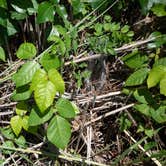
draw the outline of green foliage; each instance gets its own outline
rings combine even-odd
[[[56,106],[56,108],[58,113],[65,118],[74,118],[76,114],[76,113],[75,109],[70,101],[66,99],[62,98],[61,98],[57,101]]]
[[[5,62],[5,60],[6,58],[4,49],[1,47],[0,48],[0,60],[1,60]]]
[[[49,2],[45,2],[47,1],[40,3],[38,7],[38,10],[37,21],[39,24],[42,23],[49,21],[51,21],[51,23],[54,19],[54,9],[53,5]]]
[[[6,127],[0,128],[1,135],[2,135],[4,139],[3,142],[3,146],[7,147],[8,148],[17,148],[15,147],[25,148],[27,147],[25,138],[22,135],[17,137],[15,135],[13,132],[13,130],[8,126]],[[10,154],[13,152],[10,150],[5,150],[5,149],[1,151],[5,154]]]
[[[71,133],[71,129],[70,120],[80,113],[76,105],[63,97],[65,90],[65,83],[61,75],[66,60],[70,60],[85,49],[90,52],[111,55],[116,55],[114,48],[120,47],[127,43],[131,42],[134,34],[128,25],[122,25],[109,15],[110,10],[105,10],[107,7],[112,5],[113,1],[91,0],[84,1],[76,0],[63,1],[57,0],[42,1],[34,0],[28,1],[16,0],[10,1],[4,0],[0,0],[0,60],[5,61],[9,59],[4,53],[10,54],[10,50],[18,47],[17,42],[9,43],[12,36],[16,42],[19,36],[19,43],[23,42],[19,47],[15,55],[24,63],[12,77],[12,81],[14,82],[16,87],[11,98],[19,103],[16,105],[15,114],[11,117],[9,129],[0,129],[5,139],[3,145],[10,148],[25,147],[26,140],[23,136],[25,132],[35,134],[39,134],[38,129],[46,130],[40,134],[46,138],[57,147],[64,149],[70,141]],[[147,126],[141,124],[138,128],[138,132],[143,132],[150,140],[157,132],[157,130],[150,128],[149,124],[153,126],[153,122],[158,125],[166,123],[166,107],[163,99],[166,95],[166,87],[165,89],[166,77],[165,68],[166,62],[166,58],[159,58],[159,50],[166,42],[166,35],[163,35],[159,32],[153,32],[148,39],[156,38],[147,45],[151,52],[157,49],[156,54],[144,54],[137,49],[122,58],[122,61],[130,68],[133,73],[127,79],[125,85],[127,93],[132,95],[136,101],[134,108],[135,117],[144,121],[147,117],[148,121]],[[165,2],[161,0],[145,0],[140,3],[145,12],[151,11],[157,16],[161,17],[166,15],[165,8]],[[77,87],[80,88],[83,84],[83,80],[90,78],[90,72],[85,69],[86,65],[81,64],[76,66],[73,65],[74,71],[70,73],[77,82]],[[132,123],[125,112],[119,119],[121,132],[131,127]],[[125,1],[117,1],[118,5],[113,9],[115,16]],[[11,154],[11,150],[5,150],[5,154]],[[145,148],[147,149],[153,147],[153,144]],[[89,15],[90,9],[95,9]],[[61,73],[57,72],[61,68]],[[7,49],[8,45],[12,47]],[[107,11],[107,15],[103,14]]]
[[[46,81],[40,81],[40,83],[38,83],[34,91],[34,96],[36,103],[39,108],[41,112],[42,113],[44,114],[46,110],[47,109],[51,106],[54,100],[54,97],[56,93],[56,88],[52,82],[48,80]]]
[[[36,54],[37,50],[36,52],[36,47],[31,43],[24,43],[19,46],[21,47],[19,47],[17,52],[16,53],[17,57],[21,59],[28,59],[33,58]]]
[[[161,32],[156,31],[152,33],[151,34],[149,37],[150,38],[155,38],[155,40],[154,41],[149,43],[148,46],[148,48],[152,49],[156,48],[160,48],[162,46],[166,43],[166,35],[164,34],[159,33]]]
[[[18,115],[14,116],[11,118],[10,124],[13,130],[17,137],[21,131],[22,127],[22,118]]]
[[[145,64],[146,66],[146,62],[148,61],[148,56],[144,55],[142,55],[137,51],[139,50],[134,50],[132,53],[128,54],[122,58],[122,59],[128,67],[133,68],[139,68],[143,66]]]
[[[131,86],[131,90],[129,88],[127,93],[133,95],[137,102],[134,107],[134,109],[141,113],[143,115],[150,119],[155,121],[157,123],[164,123],[166,122],[165,113],[165,109],[166,107],[161,97],[162,95],[166,96],[166,87],[165,89],[166,81],[166,67],[165,69],[166,62],[165,58],[160,58],[158,59],[155,53],[153,56],[149,55],[149,57],[145,55],[141,55],[138,50],[137,50],[123,57],[122,59],[129,68],[135,69],[134,73],[131,74],[126,81],[125,84],[126,88]],[[159,52],[159,48],[165,43],[164,35],[158,32],[155,32],[150,35],[150,39],[152,37],[156,37],[156,38],[153,43],[155,46],[151,48],[155,48],[158,50],[155,52]],[[149,137],[152,137],[153,133],[154,132],[150,129],[146,130],[144,130],[145,134]],[[154,58],[152,68],[149,68],[150,65],[149,65],[153,58]],[[159,86],[160,90],[158,93],[154,93],[158,88]],[[154,92],[153,89],[157,89]],[[132,87],[135,86],[134,90]],[[159,38],[156,36],[160,36]]]
[[[41,65],[36,61],[32,60],[24,63],[20,69],[13,75],[12,79],[16,85],[16,89],[12,97],[13,100],[19,101],[16,107],[16,115],[11,118],[10,124],[13,131],[18,138],[21,134],[22,129],[31,133],[37,133],[37,127],[45,123],[49,123],[47,131],[47,136],[50,142],[57,146],[59,148],[65,148],[70,140],[71,132],[70,124],[68,121],[69,118],[74,118],[79,111],[76,105],[68,100],[60,97],[65,91],[65,84],[61,75],[55,68],[57,64],[55,61],[57,60],[56,58],[50,59],[50,54],[43,54],[39,61],[40,61]],[[19,48],[17,52],[17,56],[22,59],[33,58],[36,54],[36,48],[30,43],[23,43]],[[27,99],[29,103],[30,102],[34,101],[34,105],[28,106],[26,105]],[[60,93],[56,102],[55,96]]]
[[[29,116],[29,118],[28,122],[29,126],[35,126],[43,124],[49,120],[53,115],[54,111],[55,113],[54,109],[50,108],[52,109],[49,109],[47,113],[43,116],[40,111],[37,107],[33,107]]]
[[[89,45],[90,45],[90,49],[97,53],[103,53],[108,54],[115,55],[114,48],[117,48],[121,46],[125,43],[127,43],[131,41],[133,36],[134,36],[134,32],[129,30],[129,26],[126,25],[122,26],[121,27],[120,23],[112,22],[112,21],[111,17],[106,15],[105,17],[104,15],[104,21],[101,23],[97,23],[94,25],[93,25],[90,27],[91,31],[94,31],[93,35],[87,33],[87,37]]]
[[[160,17],[162,16],[166,16],[166,12],[165,8],[166,6],[166,2],[163,0],[139,0],[139,2],[142,8],[142,13],[144,14],[148,14],[146,13],[150,10],[156,15]]]
[[[79,87],[80,89],[83,84],[83,80],[89,79],[91,75],[91,72],[87,70],[81,71],[80,69],[82,69],[85,67],[87,67],[87,65],[83,63],[81,64],[77,67],[81,68],[77,71],[74,71],[73,74],[75,79],[76,79],[78,89]]]
[[[132,74],[129,76],[129,77],[126,81],[125,86],[132,86],[141,85],[145,80],[148,74],[148,70],[149,72],[148,68],[142,68],[136,71]]]
[[[157,4],[155,5],[151,8],[151,9],[155,15],[157,15],[159,17],[166,16],[166,8],[165,10],[166,4],[165,5],[163,4]]]
[[[166,121],[166,106],[160,106],[156,111],[152,111],[152,112],[151,115],[152,113],[152,118],[159,123],[165,123]]]
[[[50,70],[50,69],[54,68],[58,69],[59,68],[61,64],[60,60],[57,55],[53,54],[52,54],[47,53],[43,55],[40,60],[41,65],[43,66],[46,71]]]
[[[162,80],[166,72],[166,67],[164,66],[155,66],[157,67],[153,67],[149,74],[147,81],[148,88],[150,88],[156,86],[161,80],[161,78]]]
[[[18,70],[18,72],[13,75],[12,79],[16,85],[16,87],[20,87],[29,83],[32,81],[33,76],[35,73],[40,67],[40,66],[37,62],[33,61],[30,61],[26,63]]]
[[[47,136],[49,141],[51,142],[59,148],[64,149],[67,145],[71,136],[71,129],[70,124],[67,120],[60,116],[56,115],[51,121],[49,124],[47,131]]]
[[[65,84],[61,76],[57,70],[55,69],[50,69],[48,72],[48,77],[50,81],[54,84],[56,90],[61,94],[63,94],[65,90]]]
[[[0,0],[0,7],[3,8],[7,9],[7,4],[6,0]]]

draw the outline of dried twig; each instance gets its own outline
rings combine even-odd
[[[87,164],[99,166],[107,166],[107,165],[92,161],[86,160],[85,160],[82,158],[81,158],[74,156],[71,155],[66,153],[60,152],[62,154],[58,155],[58,159],[59,158],[69,161],[85,163]],[[17,152],[28,153],[38,154],[40,155],[43,153],[40,151],[34,150],[28,149],[30,148],[26,149],[18,148],[9,147],[1,145],[0,144],[0,149],[4,149],[13,151]]]
[[[13,93],[11,93],[9,94],[4,96],[0,98],[0,100],[3,100],[7,98],[12,96]]]
[[[128,131],[124,130],[124,133],[135,143],[137,143],[137,141],[130,135]],[[145,154],[149,157],[151,157],[151,154],[148,152],[139,144],[138,146],[144,153],[145,151]],[[162,166],[160,162],[155,158],[151,158],[152,161],[158,166]]]
[[[4,116],[8,115],[13,114],[13,111],[8,111],[6,112],[0,112],[0,116]]]
[[[136,42],[131,44],[125,45],[119,48],[115,48],[114,51],[117,53],[119,53],[126,50],[130,49],[135,48],[142,45],[150,42],[155,40],[156,39],[154,36],[153,38],[149,38],[144,40],[140,40]],[[95,59],[99,58],[103,56],[107,56],[106,55],[100,54],[95,54],[95,55],[84,57],[80,59],[73,59],[73,61],[66,62],[65,65],[66,66],[70,65],[72,63],[78,63],[86,61]]]
[[[0,108],[8,107],[13,106],[17,104],[17,102],[10,102],[12,103],[4,104],[0,105]]]
[[[90,124],[100,120],[103,118],[104,118],[117,113],[121,111],[126,110],[128,108],[130,108],[134,106],[134,103],[130,104],[129,104],[125,106],[112,111],[98,117],[97,118],[90,121],[86,123],[85,124],[84,126],[90,125]]]
[[[95,101],[109,97],[118,95],[122,93],[121,91],[116,91],[118,92],[109,92],[109,93],[97,96],[96,95]],[[80,105],[81,104],[82,104],[90,102],[94,100],[94,97],[87,97],[89,98],[85,98],[81,100],[78,100]]]

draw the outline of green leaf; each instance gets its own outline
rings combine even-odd
[[[30,62],[25,63],[17,73],[12,76],[12,79],[16,85],[16,87],[20,87],[29,83],[32,81],[32,78],[34,74],[40,67],[40,66],[37,62],[33,61],[28,61]]]
[[[73,9],[73,14],[75,15],[84,11],[85,11],[85,7],[84,3],[83,3],[79,0],[71,0],[71,4]]]
[[[11,156],[12,151],[10,149],[11,148],[15,148],[15,147],[14,143],[10,140],[6,140],[8,141],[4,141],[2,145],[2,146],[7,147],[9,148],[9,150],[7,149],[5,149],[1,152],[4,154],[8,154],[9,155],[10,154]],[[2,165],[4,165],[3,163]]]
[[[3,48],[0,46],[0,60],[4,61],[5,63],[6,59],[5,61],[6,57],[5,52]]]
[[[33,91],[29,90],[29,86],[22,86],[20,87],[15,90],[14,91],[11,97],[13,99],[11,100],[17,101],[21,101],[29,99],[31,96],[32,92]]]
[[[20,147],[26,148],[26,140],[22,135],[20,136],[19,137],[14,139],[14,142]]]
[[[72,104],[69,100],[62,98],[61,98],[57,101],[56,106],[56,108],[58,113],[65,118],[74,118],[76,114],[75,107],[74,108]]]
[[[145,55],[141,55],[137,53],[133,53],[129,54],[122,58],[123,61],[125,61],[125,63],[128,67],[133,68],[138,68],[142,67],[143,64],[148,61],[148,57]]]
[[[144,132],[145,128],[140,124],[137,129],[137,133],[142,132]]]
[[[16,12],[21,13],[26,13],[26,10],[21,7],[17,6],[19,5],[11,4],[12,8],[15,9]]]
[[[160,66],[158,65],[162,66],[166,66],[166,56],[165,58],[161,58],[156,61],[153,66],[153,67]]]
[[[156,31],[152,33],[151,34],[149,37],[150,38],[154,38],[156,39],[152,42],[148,44],[148,48],[151,48],[149,49],[154,48],[159,48],[164,44],[166,43],[166,37],[163,33],[162,35],[161,32]]]
[[[72,105],[75,112],[75,114],[79,114],[80,112],[78,108],[74,102],[71,102]]]
[[[39,109],[35,107],[31,110],[31,113],[30,113],[28,122],[29,126],[36,126],[42,124],[43,124],[50,119],[55,111],[55,110],[51,108],[47,113],[43,115],[41,114]]]
[[[103,27],[106,32],[109,32],[111,28],[111,24],[109,23],[104,23]]]
[[[129,31],[127,34],[128,37],[133,37],[134,36],[134,32],[133,31]]]
[[[55,85],[57,91],[61,93],[62,95],[64,93],[65,89],[65,84],[59,72],[55,69],[50,69],[48,72],[48,76],[50,81]]]
[[[10,123],[11,127],[17,137],[19,135],[22,129],[22,118],[18,115],[14,116],[13,116],[10,121]]]
[[[56,69],[60,67],[61,63],[58,57],[56,56],[58,55],[52,54],[47,53],[43,55],[40,60],[41,65],[43,66],[45,70],[49,71],[50,69],[55,68]]]
[[[144,149],[147,151],[148,151],[153,148],[156,147],[157,147],[157,143],[155,142],[148,142],[148,143],[144,145]]]
[[[129,31],[129,27],[130,26],[126,25],[122,27],[121,30],[122,33],[127,33]]]
[[[16,114],[20,116],[24,116],[27,112],[28,111],[28,107],[26,103],[24,101],[19,103],[16,105]]]
[[[47,72],[46,74],[45,70],[41,69],[38,69],[33,76],[32,81],[30,86],[30,90],[33,91],[35,90],[37,86],[40,82],[47,81],[48,80],[47,77]]]
[[[7,19],[7,24],[6,29],[7,27],[7,32],[8,36],[10,36],[14,35],[17,31],[13,24],[8,20]]]
[[[165,10],[166,5],[162,4],[155,4],[151,9],[155,15],[157,15],[159,17],[166,16],[166,8]]]
[[[38,8],[37,23],[40,23],[38,24],[50,21],[51,23],[54,19],[54,6],[50,3],[45,1],[45,2],[40,3]]]
[[[28,131],[29,126],[28,122],[29,116],[24,116],[22,120],[22,126],[24,130]]]
[[[27,16],[27,14],[25,13],[20,13],[12,11],[11,14],[11,18],[17,20],[24,20]]]
[[[67,34],[67,29],[61,25],[57,25],[55,26],[57,30],[60,34],[64,36],[65,35]]]
[[[166,96],[166,73],[162,78],[160,82],[160,94],[162,94]]]
[[[32,58],[36,55],[37,51],[35,46],[31,43],[26,42],[28,43],[24,43],[20,45],[16,53],[17,57],[21,59],[28,59]]]
[[[156,86],[160,81],[163,77],[166,72],[166,67],[162,66],[155,66],[157,67],[153,67],[150,72],[148,77],[147,82],[148,88],[150,88]]]
[[[145,115],[149,117],[151,117],[151,112],[155,110],[154,109],[150,107],[146,104],[136,104],[134,107],[136,110]]]
[[[119,119],[120,129],[122,131],[126,130],[130,128],[132,124],[131,122],[127,117],[127,116],[123,114]]]
[[[71,49],[71,37],[67,34],[64,35],[64,40],[65,46],[68,51]]]
[[[144,131],[146,135],[150,138],[152,138],[152,137],[155,133],[155,131],[151,129],[145,129],[145,131]]]
[[[51,50],[53,54],[62,55],[64,55],[66,52],[66,47],[64,42],[60,37],[53,35],[48,38],[49,41],[53,41],[55,43],[52,47],[52,50]]]
[[[2,128],[1,126],[0,131],[3,136],[4,137],[8,139],[12,140],[16,137],[15,136],[11,127],[10,126],[4,127]]]
[[[47,136],[49,141],[59,148],[64,149],[67,145],[69,142],[71,135],[71,128],[69,122],[65,119],[57,115],[51,120],[51,122],[49,124],[47,131]]]
[[[133,94],[136,100],[143,104],[149,104],[153,105],[156,104],[156,103],[148,89],[144,88],[143,89],[139,89],[135,90]]]
[[[63,5],[57,5],[56,8],[56,10],[58,14],[63,20],[65,24],[69,24],[68,20],[67,19],[68,15],[66,9]]]
[[[152,32],[149,37],[150,38],[157,38],[162,35],[161,32],[157,31],[153,32]]]
[[[0,7],[6,9],[7,9],[7,4],[6,0],[0,0]]]
[[[99,23],[96,23],[94,27],[95,31],[96,31],[95,34],[95,35],[99,36],[99,35],[103,34],[103,29],[102,31],[103,27],[103,24]]]
[[[56,92],[56,88],[52,82],[50,81],[42,81],[44,82],[39,82],[36,87],[35,89],[34,96],[36,102],[42,114],[45,113],[46,109],[50,107],[52,105]]]
[[[114,32],[120,30],[120,23],[116,23],[114,22],[112,23],[111,24],[111,31]]]
[[[142,68],[138,70],[129,76],[129,77],[126,81],[125,86],[132,86],[141,85],[144,81],[146,78],[149,70],[147,69],[149,68]]]
[[[33,5],[33,9],[37,10],[38,8],[38,4],[37,0],[31,0],[31,1]]]
[[[152,112],[151,115],[152,113],[152,117],[156,122],[161,123],[165,123],[166,121],[166,106],[160,106],[157,110]]]
[[[50,33],[47,39],[48,41],[52,41],[52,36],[56,36],[59,37],[60,35],[58,30],[56,26],[54,25],[53,25]]]

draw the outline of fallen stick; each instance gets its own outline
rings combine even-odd
[[[117,53],[119,53],[123,51],[137,47],[150,42],[155,40],[157,37],[155,38],[154,36],[153,38],[149,38],[144,40],[140,40],[136,42],[131,44],[125,45],[119,48],[115,48],[114,51]],[[95,54],[95,55],[84,57],[80,59],[78,59],[76,58],[71,61],[66,62],[65,65],[66,66],[70,65],[72,63],[79,63],[84,62],[90,60],[96,59],[102,57],[102,56],[106,56],[108,55],[100,54]]]

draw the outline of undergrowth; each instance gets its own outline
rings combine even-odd
[[[4,0],[0,2],[0,49],[0,81],[1,87],[0,110],[0,165],[122,165],[145,165],[149,164],[166,165],[166,144],[165,140],[166,106],[165,98],[166,94],[166,64],[165,49],[166,37],[163,25],[157,24],[165,19],[166,13],[165,9],[166,5],[165,1],[155,1],[151,0],[145,1],[104,1],[100,0],[90,1],[82,1],[78,0],[64,1],[55,0],[43,1],[34,0],[28,1],[15,0],[11,2]],[[138,11],[136,16],[132,15],[135,11]]]

